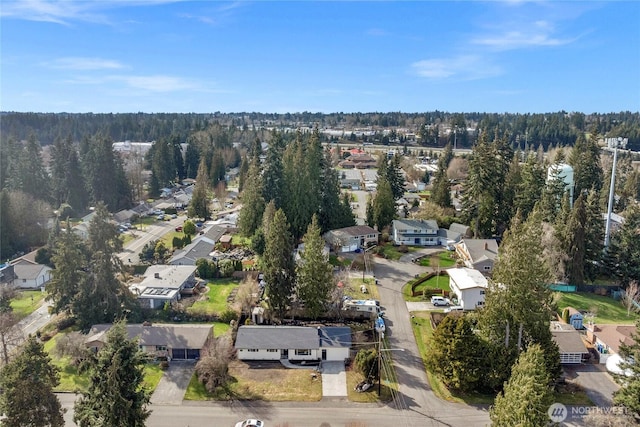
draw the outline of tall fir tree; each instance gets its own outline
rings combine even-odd
[[[241,234],[248,237],[253,235],[260,226],[265,206],[265,202],[262,195],[262,181],[258,165],[255,161],[250,166],[242,196],[243,207],[239,214],[238,224]]]
[[[51,154],[52,158],[51,167],[51,180],[53,191],[54,207],[60,207],[63,203],[67,203],[72,207],[73,211],[76,215],[82,213],[87,208],[89,197],[77,152],[70,137],[63,139],[57,139],[52,148]]]
[[[205,159],[201,158],[191,201],[188,208],[189,217],[206,219],[210,216],[208,193],[209,185],[208,187],[209,182],[207,168]]]
[[[545,174],[544,169],[538,160],[535,152],[528,152],[525,162],[521,169],[521,179],[516,192],[514,203],[514,211],[519,211],[523,219],[527,218],[529,214],[534,208],[535,204],[540,200],[545,183]]]
[[[61,313],[72,314],[72,304],[78,293],[80,284],[88,268],[87,249],[79,236],[73,232],[68,220],[64,231],[60,233],[54,244],[52,259],[55,268],[52,272],[52,278],[45,286],[47,293],[46,299],[52,301],[52,312],[56,314]]]
[[[638,230],[640,230],[640,207],[636,205],[632,205],[624,213],[625,221],[619,230],[612,234],[610,244],[605,253],[607,260],[606,266],[609,274],[617,278],[618,282],[622,287],[626,287],[631,281],[640,281],[640,239],[638,236]]]
[[[528,426],[544,426],[549,425],[548,409],[553,400],[553,392],[550,386],[551,379],[545,365],[545,356],[543,348],[538,345],[533,345],[521,354],[512,370],[511,376],[502,393],[498,395],[490,411],[490,416],[493,426],[499,427]]]
[[[20,348],[17,356],[8,364],[3,367],[0,373],[0,387],[3,391],[0,395],[0,412],[6,416],[2,421],[2,426],[9,427],[63,427],[65,423],[63,417],[64,411],[60,402],[53,390],[59,383],[59,373],[41,344],[36,337],[30,335],[25,344]]]
[[[290,232],[286,216],[282,209],[278,209],[276,212],[272,221],[265,233],[265,252],[262,259],[267,294],[270,307],[276,314],[279,318],[283,317],[290,304],[295,280],[295,264],[293,256],[294,242],[293,238]]]
[[[49,202],[51,198],[50,188],[49,184],[50,180],[43,163],[41,146],[34,133],[31,133],[23,149],[18,149],[16,158],[11,167],[11,174],[7,176],[9,188],[13,190],[21,191],[31,196],[36,199]]]
[[[263,195],[264,199],[267,203],[273,200],[275,204],[276,208],[281,208],[283,205],[285,187],[284,189],[283,160],[283,156],[285,145],[282,135],[275,131],[271,135],[269,146],[263,168],[262,180],[263,184]]]
[[[394,200],[391,186],[386,179],[378,179],[378,185],[375,196],[372,201],[374,222],[380,232],[391,224],[396,215],[395,201]]]
[[[587,139],[582,132],[579,134],[568,158],[568,163],[573,167],[574,191],[574,198],[576,199],[584,192],[591,190],[600,191],[603,185],[603,171],[600,161],[600,156],[601,150],[598,144],[598,136],[597,129],[594,129],[594,133]]]
[[[329,257],[324,251],[325,244],[324,240],[321,236],[321,232],[316,215],[314,215],[305,235],[303,238],[304,248],[300,253],[301,258],[296,267],[297,276],[297,294],[304,303],[307,314],[313,319],[317,319],[325,310],[331,292],[334,288],[334,283],[333,268],[329,261]]]
[[[568,259],[566,270],[567,279],[570,284],[583,285],[585,282],[585,269],[586,241],[587,211],[585,197],[582,193],[578,197],[571,212],[568,224],[568,249],[567,253]]]
[[[139,347],[137,339],[129,340],[124,322],[120,321],[115,323],[106,335],[106,343],[88,363],[89,367],[90,384],[75,405],[74,422],[81,427],[144,427],[151,412],[147,409],[151,395],[144,385],[144,366],[147,361],[147,357]]]

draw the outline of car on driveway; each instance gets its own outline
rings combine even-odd
[[[255,419],[247,419],[247,420],[236,423],[235,427],[265,427],[265,425],[262,421]]]
[[[432,296],[431,299],[431,303],[435,306],[448,306],[450,302],[449,301],[448,299],[441,296]]]
[[[177,226],[176,228],[175,226],[175,231],[178,232],[182,232],[183,230],[183,226]]]

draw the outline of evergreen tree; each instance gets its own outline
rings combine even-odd
[[[137,340],[129,340],[124,322],[119,321],[107,332],[105,345],[89,363],[90,383],[88,389],[75,404],[74,422],[81,427],[144,427],[150,412],[147,408],[149,401],[150,394],[144,386],[144,366],[148,357],[140,350]]]
[[[10,212],[10,198],[8,189],[3,189],[0,193],[0,261],[7,260],[15,253],[15,248],[14,241],[11,231],[10,233],[11,228],[10,215],[7,215],[7,212]]]
[[[515,218],[500,247],[498,260],[494,268],[492,280],[486,292],[484,308],[481,313],[479,323],[480,329],[490,344],[504,350],[509,356],[508,366],[512,365],[519,350],[536,343],[544,347],[547,370],[552,379],[558,378],[560,371],[558,348],[552,340],[550,329],[550,321],[554,312],[551,292],[548,286],[552,276],[544,257],[541,239],[541,214],[534,210],[524,224],[519,217]],[[508,375],[503,366],[498,368],[501,372],[491,374],[499,378],[501,373]]]
[[[198,167],[200,162],[200,155],[197,148],[196,144],[193,142],[188,144],[185,154],[184,167],[187,178],[195,179],[197,175],[198,171]]]
[[[205,219],[209,217],[210,213],[209,209],[208,190],[208,182],[209,182],[205,159],[202,158],[199,166],[191,201],[188,208],[188,215],[193,218],[200,218]]]
[[[221,149],[216,149],[218,150],[214,150],[209,175],[211,182],[211,188],[215,188],[220,182],[224,183],[225,181],[226,168],[222,154]]]
[[[567,281],[572,284],[581,285],[585,284],[585,259],[587,214],[586,203],[584,199],[584,195],[580,194],[572,210],[568,223],[568,253],[567,251],[568,262],[566,268]]]
[[[180,142],[180,136],[173,134],[171,140],[173,151],[173,162],[175,170],[175,176],[180,180],[184,180],[187,176],[187,171],[185,165],[185,161],[183,157],[182,150],[182,146]]]
[[[150,160],[153,177],[154,186],[157,185],[158,189],[170,186],[172,182],[176,179],[176,171],[175,156],[173,144],[168,138],[164,137],[154,143],[150,151],[148,156]]]
[[[339,180],[337,171],[331,167],[330,152],[327,150],[325,154],[324,162],[322,167],[323,169],[324,182],[321,191],[322,200],[318,216],[319,223],[322,233],[329,230],[342,228],[355,225],[355,221],[347,192],[341,198]]]
[[[553,399],[553,392],[550,386],[550,377],[545,365],[545,356],[543,348],[538,345],[533,345],[520,355],[517,362],[513,368],[510,378],[502,393],[497,396],[494,404],[490,411],[490,416],[493,426],[499,427],[530,426],[545,426],[549,424],[548,409]]]
[[[576,199],[584,192],[591,190],[600,191],[603,184],[603,171],[600,162],[600,156],[601,150],[598,144],[598,138],[597,129],[594,129],[595,133],[587,140],[583,133],[579,134],[568,158],[568,163],[573,167],[574,189],[574,195]]]
[[[5,365],[0,373],[0,412],[6,416],[2,421],[2,425],[6,427],[63,427],[65,424],[63,416],[64,411],[58,399],[53,390],[59,383],[59,375],[58,370],[52,363],[42,344],[33,335],[29,337],[17,356],[9,364]]]
[[[262,260],[264,268],[264,275],[267,286],[267,292],[269,304],[272,310],[282,319],[289,305],[295,281],[295,265],[293,257],[294,242],[290,232],[286,216],[281,208],[276,211],[272,221],[265,233],[266,246]]]
[[[484,346],[481,339],[473,332],[474,324],[465,316],[447,315],[434,331],[433,336],[429,342],[425,363],[429,370],[435,373],[438,377],[448,388],[465,392],[477,389],[483,375],[483,364],[477,362],[485,356]]]
[[[544,220],[548,222],[554,222],[555,219],[561,208],[564,195],[567,190],[561,167],[564,161],[564,155],[562,150],[559,150],[556,154],[556,158],[550,168],[550,172],[544,188],[540,202],[540,208]]]
[[[601,270],[601,264],[603,252],[604,232],[604,226],[599,205],[599,195],[595,190],[590,190],[586,199],[585,245],[585,267],[584,269],[585,279],[592,282],[596,279]]]
[[[378,181],[378,185],[375,197],[372,202],[373,216],[375,224],[380,232],[381,231],[391,224],[396,214],[395,202],[390,184],[384,179]]]
[[[115,264],[119,262],[116,254],[122,251],[123,243],[119,236],[117,225],[112,220],[111,216],[106,206],[99,201],[95,208],[94,215],[89,223],[89,232],[88,245],[91,253],[102,252],[113,259]]]
[[[263,197],[266,202],[274,201],[276,208],[281,208],[283,204],[285,188],[284,187],[283,162],[283,154],[285,147],[284,141],[280,133],[274,131],[271,135],[269,147],[263,167],[262,181],[263,183]]]
[[[394,155],[388,162],[386,169],[386,179],[390,184],[394,200],[400,199],[403,195],[405,191],[405,180],[401,170],[400,161],[401,157],[398,155]]]
[[[265,207],[265,202],[262,196],[262,183],[259,169],[257,164],[253,163],[250,167],[249,171],[242,195],[242,200],[243,206],[238,219],[238,224],[240,232],[243,236],[249,237],[253,235],[259,227]]]
[[[76,214],[84,212],[88,204],[89,196],[87,192],[83,174],[76,149],[74,147],[70,137],[63,139],[57,139],[52,148],[51,179],[53,190],[53,196],[56,208],[60,206],[65,203],[70,205]]]
[[[622,387],[614,393],[614,402],[624,406],[632,412],[636,419],[640,418],[640,363],[637,363],[640,359],[640,329],[640,321],[636,323],[636,331],[632,337],[633,343],[629,344],[625,343],[621,343],[619,353],[622,362],[619,366],[624,374],[615,375],[614,378]]]
[[[366,210],[366,224],[371,227],[375,227],[375,217],[373,201],[372,197],[369,195],[367,199]]]
[[[238,188],[239,192],[243,192],[245,183],[248,173],[249,165],[249,161],[248,157],[244,154],[241,161],[241,165],[238,178],[239,180]]]
[[[430,199],[439,206],[444,208],[448,208],[452,206],[450,183],[447,174],[447,169],[445,165],[445,158],[443,155],[438,161],[438,169],[434,175],[433,186]]]
[[[8,175],[9,184],[9,188],[23,192],[38,200],[50,201],[50,194],[49,177],[42,162],[42,149],[34,134],[30,134],[25,147],[18,151],[18,155],[12,171],[12,175]]]
[[[298,263],[296,268],[297,276],[297,294],[304,303],[305,308],[309,316],[314,319],[324,312],[331,292],[334,288],[333,268],[329,261],[328,254],[324,253],[325,242],[321,236],[321,232],[316,215],[314,215],[305,235],[303,238],[304,250],[300,252],[301,259]]]
[[[616,232],[612,234],[610,246],[607,248],[608,266],[609,274],[617,277],[620,284],[625,288],[632,280],[640,281],[640,238],[638,238],[638,230],[640,230],[640,208],[636,205],[632,205],[625,212],[625,220],[621,228]]]
[[[70,225],[68,220],[65,231],[60,234],[54,245],[52,259],[55,268],[52,272],[52,279],[45,285],[47,293],[47,299],[52,301],[52,313],[72,313],[72,304],[74,299],[78,293],[80,284],[85,274],[85,270],[88,268],[87,263],[86,249],[80,237],[74,233]]]
[[[521,179],[518,185],[515,197],[514,204],[515,211],[519,211],[525,220],[536,204],[540,199],[545,183],[545,174],[544,169],[538,161],[535,152],[529,152],[521,171]]]

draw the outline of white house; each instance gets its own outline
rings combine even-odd
[[[359,225],[328,231],[324,236],[325,241],[332,247],[338,248],[340,252],[352,252],[370,245],[378,243],[379,232],[371,227],[364,225]]]
[[[235,346],[239,360],[265,360],[316,361],[324,360],[331,361],[343,361],[350,357],[351,339],[351,329],[347,327],[322,327],[278,326],[269,326],[247,325],[238,328]]]
[[[142,306],[154,309],[157,308],[163,308],[166,302],[172,303],[178,301],[181,297],[181,292],[187,287],[192,287],[195,283],[195,275],[196,267],[187,265],[153,265],[148,268],[142,282],[131,286],[130,289],[137,297]]]
[[[13,286],[17,288],[28,289],[39,289],[45,286],[51,279],[51,274],[52,268],[41,264],[22,258],[11,263],[13,267],[14,278],[13,279]]]
[[[434,220],[412,220],[405,219],[401,220],[393,220],[392,225],[392,234],[394,243],[398,245],[432,246],[439,245],[438,233],[439,229],[437,222]]]
[[[476,270],[462,267],[464,268],[452,268],[445,270],[450,278],[450,289],[456,296],[458,300],[458,305],[463,307],[464,310],[473,310],[484,305],[485,294],[488,284],[486,277]]]

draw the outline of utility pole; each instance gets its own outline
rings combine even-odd
[[[605,232],[604,246],[606,251],[610,243],[611,223],[611,218],[613,206],[615,190],[615,181],[617,158],[617,152],[618,146],[626,147],[626,140],[621,137],[618,137],[617,140],[613,138],[608,139],[608,142],[613,143],[614,149],[614,156],[612,169],[611,176],[609,196]]]

